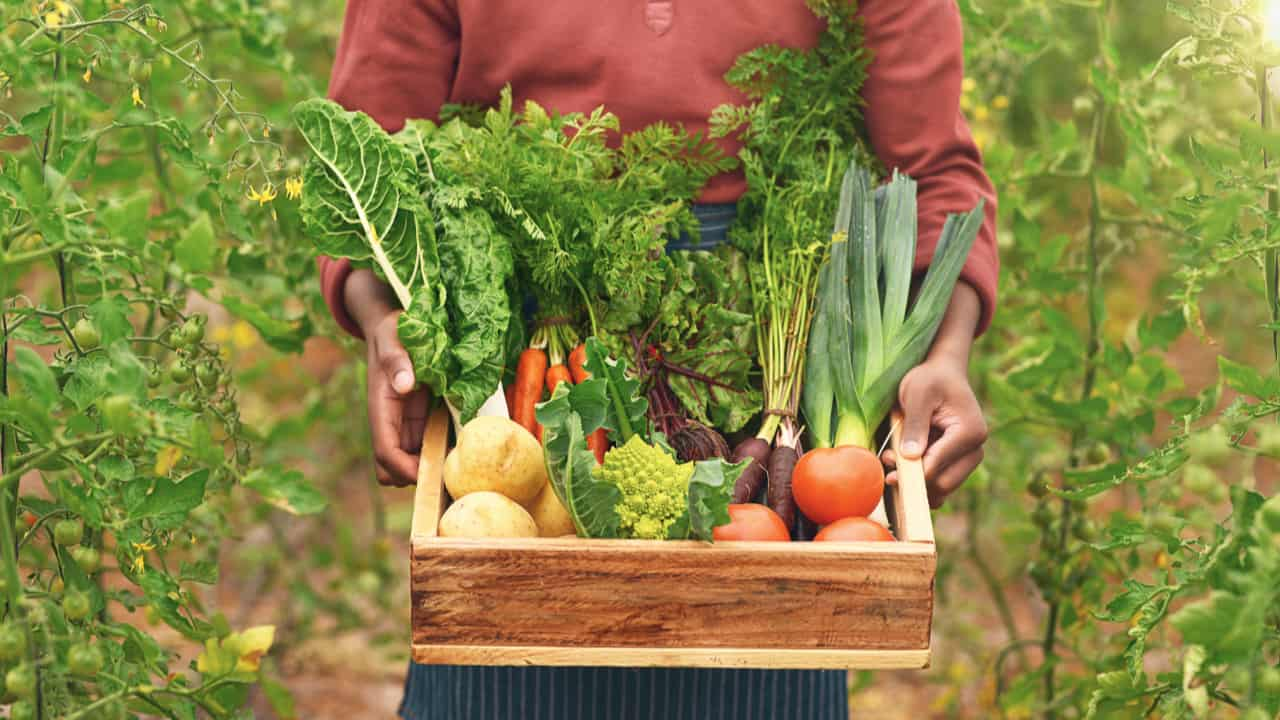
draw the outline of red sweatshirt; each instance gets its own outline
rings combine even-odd
[[[719,104],[745,100],[722,79],[738,54],[767,43],[811,48],[823,26],[799,0],[546,0],[349,0],[329,89],[330,97],[345,107],[365,111],[389,131],[398,130],[407,118],[436,118],[442,102],[492,104],[505,84],[511,83],[517,105],[527,98],[563,112],[588,111],[600,105],[619,116],[624,133],[663,120],[705,132],[709,112]],[[979,333],[987,328],[994,309],[998,270],[994,227],[995,194],[959,106],[963,73],[962,27],[955,0],[860,0],[867,48],[874,54],[863,92],[867,105],[865,117],[872,148],[887,168],[901,170],[918,181],[919,233],[916,267],[927,268],[947,213],[967,211],[985,197],[987,219],[961,275],[983,299]],[[323,293],[338,324],[355,335],[360,332],[344,308],[342,288],[351,266],[348,262],[320,259]],[[740,172],[713,178],[699,199],[704,202],[733,202],[746,187]],[[726,139],[725,150],[736,151],[735,144]]]

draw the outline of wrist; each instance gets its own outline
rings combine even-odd
[[[944,317],[927,357],[928,362],[938,362],[950,364],[966,371],[981,312],[981,301],[976,290],[962,279],[957,283]]]
[[[367,337],[373,325],[400,308],[390,287],[376,276],[373,271],[366,269],[358,269],[351,272],[347,279],[343,289],[343,302],[347,312]]]

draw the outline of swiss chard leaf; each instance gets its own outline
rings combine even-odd
[[[687,532],[682,536],[711,542],[713,528],[730,523],[728,507],[732,500],[732,491],[737,478],[749,466],[750,460],[731,464],[720,458],[696,462],[694,471],[689,483],[688,498]],[[687,523],[678,521],[677,525]]]

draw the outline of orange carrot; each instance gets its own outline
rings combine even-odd
[[[584,345],[580,344],[569,354],[569,363],[574,383],[580,383],[590,378],[590,373],[584,368],[586,359]],[[608,448],[607,431],[603,428],[599,428],[587,436],[587,446],[594,454],[598,463],[603,463],[605,454]]]
[[[514,417],[514,402],[515,384],[514,381],[505,385],[504,392],[509,417]]]
[[[570,371],[565,365],[554,365],[547,370],[546,377],[546,386],[548,393],[554,393],[556,387],[562,382],[573,383]]]
[[[515,376],[513,396],[513,419],[540,439],[541,429],[535,418],[535,405],[541,400],[543,383],[547,367],[547,355],[542,349],[530,348],[522,352],[518,362]]]

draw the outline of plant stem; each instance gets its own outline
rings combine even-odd
[[[1264,274],[1265,294],[1268,311],[1273,328],[1271,332],[1273,358],[1280,373],[1280,329],[1273,329],[1280,320],[1280,251],[1270,247],[1264,254]],[[1259,102],[1259,114],[1262,130],[1270,130],[1274,124],[1273,109],[1269,91],[1267,67],[1259,65],[1256,70],[1256,80]],[[1280,196],[1273,183],[1268,183],[1265,195],[1265,206],[1268,213],[1273,213],[1280,209]],[[1270,160],[1268,153],[1264,148],[1262,157],[1264,170],[1269,168]],[[1270,234],[1271,227],[1269,222],[1264,224],[1264,237]]]

